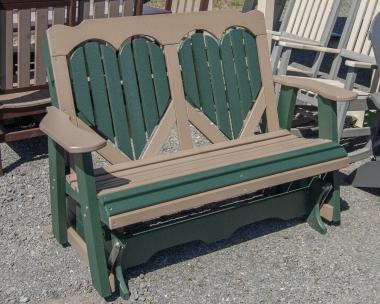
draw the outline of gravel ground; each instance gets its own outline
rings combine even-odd
[[[380,303],[380,207],[379,196],[345,185],[341,190],[345,202],[341,227],[330,226],[326,236],[321,236],[301,221],[289,221],[271,220],[245,227],[236,232],[230,239],[210,245],[197,242],[167,250],[152,258],[148,264],[130,270],[128,274],[133,303],[346,303]],[[0,178],[0,303],[104,303],[91,286],[88,268],[80,262],[72,248],[63,248],[54,240],[51,230],[51,217],[48,194],[48,161],[46,153],[46,140],[42,138],[15,143],[11,147],[1,144],[7,174]],[[345,173],[349,173],[355,166],[351,166]],[[123,303],[119,298],[114,303]]]

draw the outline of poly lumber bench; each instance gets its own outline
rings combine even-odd
[[[48,31],[45,57],[53,105],[39,127],[49,136],[49,152],[53,233],[61,244],[70,243],[89,264],[94,285],[101,296],[108,297],[115,289],[124,297],[128,297],[129,291],[124,277],[125,269],[146,262],[155,253],[166,248],[196,240],[208,243],[228,237],[239,227],[268,218],[287,219],[305,217],[313,228],[322,233],[326,232],[321,213],[332,222],[340,222],[340,195],[336,172],[348,164],[346,153],[336,141],[336,103],[356,99],[355,93],[304,80],[278,76],[275,81],[283,85],[278,115],[269,58],[268,43],[263,15],[256,11],[246,13],[223,11],[157,16],[132,17],[85,21],[77,27],[56,26]],[[301,85],[320,94],[320,139],[305,139],[291,135],[288,130],[297,91]],[[174,128],[179,142],[179,151],[166,155],[159,153]],[[194,147],[190,123],[210,141],[210,145]],[[112,165],[95,169],[91,158],[93,150],[103,156]]]

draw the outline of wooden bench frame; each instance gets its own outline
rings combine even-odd
[[[334,223],[340,223],[340,194],[337,170],[349,164],[346,152],[337,144],[336,103],[349,101],[357,97],[356,93],[323,85],[307,79],[301,80],[290,77],[272,77],[264,16],[258,11],[243,13],[232,11],[194,13],[121,18],[87,21],[76,27],[56,26],[49,30],[46,46],[46,63],[53,106],[39,126],[49,137],[49,155],[53,233],[61,244],[69,243],[77,248],[84,259],[88,261],[94,286],[101,296],[108,297],[116,289],[124,299],[130,295],[123,272],[126,268],[147,262],[153,254],[163,249],[195,240],[201,240],[208,243],[228,237],[239,227],[268,218],[280,218],[285,219],[307,217],[309,225],[321,233],[327,231],[321,219],[321,214]],[[83,108],[84,100],[89,98],[84,88],[77,90],[78,80],[88,82],[88,76],[79,77],[81,64],[81,52],[99,46],[113,56],[110,46],[117,50],[138,40],[140,36],[155,38],[155,42],[143,40],[160,52],[165,66],[170,96],[166,110],[137,160],[130,162],[120,143],[116,146],[103,138],[77,115],[77,108],[92,112],[91,108]],[[215,106],[219,118],[217,124],[208,119],[204,102],[201,110],[195,108],[188,80],[192,70],[183,51],[190,40],[182,40],[188,35],[199,35],[215,46],[214,40],[233,33],[244,35],[247,47],[252,47],[253,38],[257,47],[234,57],[236,62],[247,57],[250,66],[260,70],[260,74],[251,74],[250,89],[257,91],[257,97],[249,97],[250,108],[244,121],[240,121],[241,129],[230,142],[222,131],[220,104]],[[298,138],[287,131],[294,109],[298,88],[307,88],[320,94],[320,139],[313,140]],[[157,155],[175,123],[181,151],[168,156]],[[189,122],[195,125],[213,144],[202,148],[193,148]],[[94,170],[91,154],[95,150],[113,165],[107,168]],[[273,82],[280,83],[283,87],[278,113]],[[257,193],[234,203],[213,203],[253,192]],[[172,220],[157,224],[156,218],[169,215]],[[259,124],[266,134],[254,135],[254,131]],[[107,83],[109,93],[117,93],[108,87],[121,82],[119,77],[116,82]],[[226,94],[225,90],[214,87],[214,94]],[[66,172],[65,159],[70,160],[70,170]],[[258,90],[254,88],[259,75],[261,85]],[[230,113],[238,105],[230,101]],[[176,213],[190,211],[184,215],[172,218]],[[93,40],[107,42],[107,45],[92,43]],[[242,47],[242,40],[237,40],[236,48]],[[103,84],[95,87],[91,84],[92,90],[98,90]],[[126,195],[132,195],[133,199],[125,201]],[[112,182],[103,189],[105,180]],[[147,79],[153,81],[149,71]],[[244,71],[253,72],[246,66]],[[140,58],[141,65],[147,61]],[[126,124],[135,124],[133,119]]]

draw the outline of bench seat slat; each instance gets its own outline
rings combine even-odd
[[[299,144],[293,143],[293,149],[288,146],[288,152],[280,152],[282,144],[270,154],[261,151],[255,159],[255,153],[251,153],[251,160],[243,161],[238,162],[235,158],[235,163],[211,168],[205,168],[205,162],[193,162],[193,166],[199,166],[198,172],[189,174],[185,171],[181,170],[177,170],[177,177],[170,176],[169,179],[165,171],[160,169],[162,175],[159,180],[133,187],[133,177],[128,176],[131,183],[125,186],[124,192],[120,187],[116,187],[117,192],[106,194],[99,193],[99,200],[104,206],[106,214],[110,216],[130,211],[164,202],[186,196],[195,194],[230,185],[239,183],[258,178],[324,162],[346,157],[346,152],[337,144],[320,140],[310,140],[310,146],[306,147],[300,144],[306,140],[300,139]],[[147,173],[153,176],[153,169]],[[315,173],[310,172],[311,176]]]
[[[190,196],[184,197],[159,204],[112,216],[102,218],[103,222],[111,229],[121,228],[122,227],[155,219],[163,216],[176,214],[176,213],[201,207],[214,202],[218,202],[230,198],[238,197],[247,194],[266,188],[310,177],[310,171],[315,175],[322,174],[345,167],[348,163],[348,158],[342,158],[336,160],[330,161],[320,164],[313,165],[260,178],[216,189]]]

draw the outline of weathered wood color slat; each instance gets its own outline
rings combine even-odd
[[[0,10],[0,27],[3,33],[0,37],[0,90],[6,90],[11,89],[13,86],[13,32],[13,11]]]
[[[20,87],[26,87],[30,86],[30,70],[31,56],[30,52],[31,48],[31,38],[30,34],[31,20],[31,9],[22,9],[18,11],[18,36],[17,69],[17,82]]]

